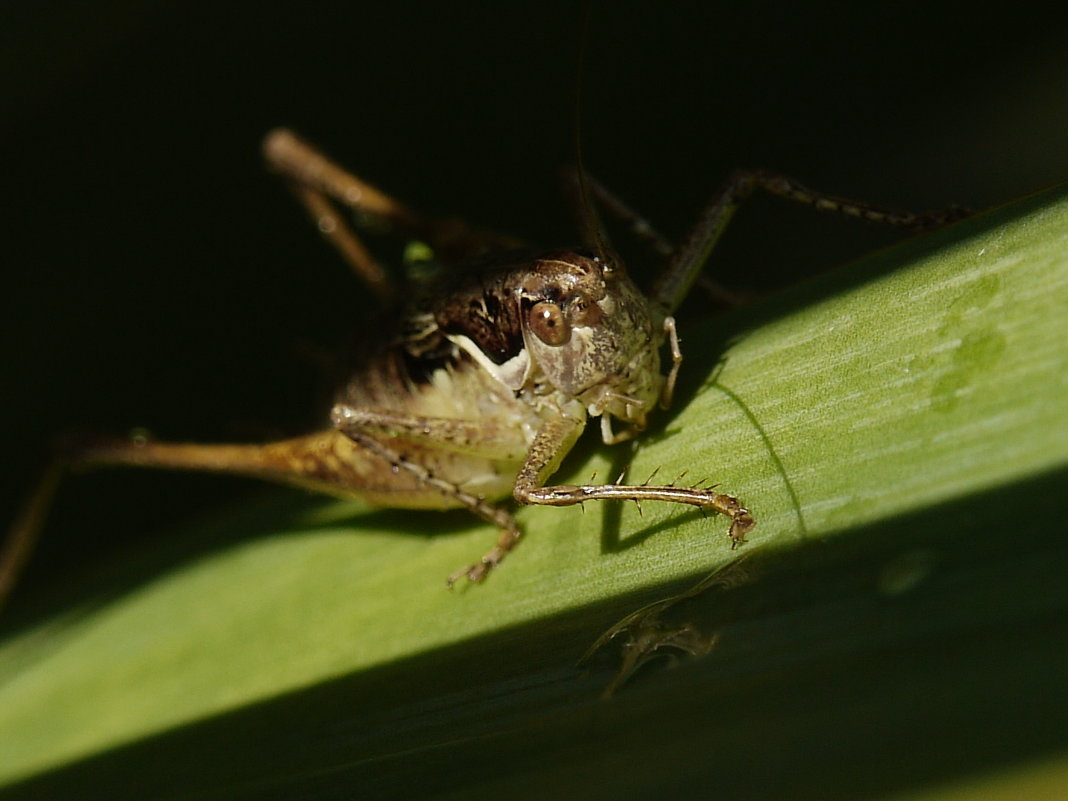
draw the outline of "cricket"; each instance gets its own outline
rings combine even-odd
[[[673,314],[701,275],[710,254],[740,204],[757,189],[821,210],[912,229],[934,228],[964,215],[958,208],[924,215],[895,211],[814,191],[788,178],[766,171],[739,171],[731,175],[700,214],[688,237],[676,248],[627,205],[579,168],[572,173],[571,192],[583,228],[574,249],[538,250],[509,237],[449,219],[426,218],[340,166],[291,131],[279,128],[266,135],[262,148],[267,165],[287,183],[319,229],[375,297],[392,329],[356,356],[320,430],[295,438],[258,444],[173,443],[144,438],[83,437],[66,443],[10,528],[0,555],[0,606],[11,591],[32,550],[61,476],[73,467],[114,466],[192,470],[245,475],[393,508],[418,509],[464,508],[499,531],[491,548],[446,577],[447,584],[483,582],[518,544],[523,535],[507,503],[565,506],[613,500],[683,504],[722,515],[730,548],[741,546],[757,522],[739,498],[705,485],[604,483],[552,484],[552,476],[591,420],[597,419],[603,444],[610,446],[638,437],[656,408],[669,408],[683,356]],[[384,268],[360,238],[356,221],[369,219],[429,248],[436,268],[397,278]],[[595,208],[609,213],[664,262],[648,290],[640,291],[611,247]]]

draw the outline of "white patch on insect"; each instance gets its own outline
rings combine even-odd
[[[530,373],[530,358],[526,348],[522,348],[517,355],[502,364],[498,365],[487,356],[478,345],[465,335],[459,334],[448,334],[447,338],[469,355],[488,373],[505,386],[514,391],[520,390],[526,382]]]

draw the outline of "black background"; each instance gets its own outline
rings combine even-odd
[[[1064,20],[1025,2],[1008,7],[910,2],[883,4],[594,3],[586,33],[579,3],[309,3],[286,5],[111,1],[91,4],[60,2],[5,11],[0,89],[4,203],[3,357],[5,377],[3,519],[9,519],[56,431],[122,432],[143,425],[163,439],[257,439],[312,426],[323,409],[322,372],[307,355],[335,346],[366,315],[368,299],[258,157],[261,135],[281,123],[295,128],[359,174],[421,209],[460,216],[546,244],[567,243],[573,229],[555,177],[560,166],[575,160],[577,53],[585,41],[580,132],[586,166],[674,238],[680,236],[723,177],[735,166],[773,167],[839,194],[921,210],[954,202],[982,209],[1068,179],[1068,67]],[[89,475],[65,486],[24,591],[77,568],[76,563],[247,491],[245,484],[208,477],[123,473]],[[717,274],[731,286],[771,288],[893,241],[895,235],[756,200],[717,254]]]

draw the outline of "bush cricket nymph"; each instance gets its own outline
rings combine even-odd
[[[594,222],[579,248],[547,251],[521,247],[515,240],[454,221],[425,218],[334,163],[286,129],[267,135],[263,148],[268,165],[286,179],[317,225],[397,323],[387,335],[358,358],[336,393],[329,421],[312,434],[263,444],[168,443],[141,438],[85,438],[69,442],[13,526],[0,557],[0,603],[10,591],[29,554],[62,468],[85,465],[120,465],[243,474],[391,507],[419,509],[464,508],[500,529],[495,544],[480,558],[451,574],[446,581],[482,581],[516,545],[522,533],[502,501],[561,507],[599,500],[659,501],[693,506],[724,515],[731,547],[739,546],[756,523],[739,498],[701,486],[607,484],[555,485],[549,481],[588,423],[598,417],[603,442],[609,446],[639,435],[656,406],[669,407],[682,357],[673,314],[698,277],[712,249],[739,204],[757,188],[824,210],[914,228],[932,227],[962,215],[957,209],[925,216],[891,211],[814,192],[787,178],[767,172],[741,171],[732,175],[701,214],[691,234],[677,249],[670,246],[622,203],[589,177],[575,176],[580,187],[664,254],[667,263],[645,295],[638,289]],[[338,209],[342,206],[427,244],[437,259],[449,267],[399,285],[371,254]],[[670,365],[661,368],[661,349],[670,354]]]

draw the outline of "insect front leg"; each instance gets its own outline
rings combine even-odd
[[[729,533],[732,542],[732,549],[745,542],[745,535],[754,527],[755,522],[749,512],[737,498],[698,486],[609,484],[605,485],[545,485],[547,481],[583,430],[585,421],[565,415],[548,420],[539,430],[515,481],[513,495],[519,503],[555,506],[568,506],[595,500],[659,501],[685,504],[717,512],[731,518]]]

